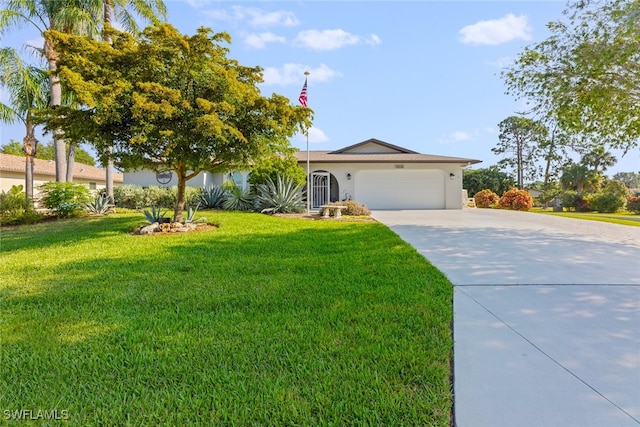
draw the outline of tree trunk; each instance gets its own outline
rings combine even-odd
[[[182,222],[182,218],[185,205],[186,179],[186,171],[182,170],[178,170],[176,173],[178,179],[176,200],[176,204],[174,212],[174,222]]]
[[[106,192],[108,198],[110,203],[114,203],[113,173],[114,164],[111,157],[112,147],[108,147],[107,151],[109,156],[106,166],[105,170]]]
[[[25,173],[25,197],[27,201],[32,204],[34,196],[33,189],[34,167],[34,158],[37,153],[37,146],[38,142],[34,134],[34,127],[31,123],[30,115],[27,112],[26,131],[26,135],[23,140],[23,144],[22,151],[26,154]]]
[[[114,166],[112,157],[111,155],[113,151],[113,147],[108,147],[107,151],[108,155],[108,159],[105,171],[106,193],[110,203],[114,203],[113,178],[113,170]],[[103,20],[104,25],[111,25],[112,20],[112,16],[113,6],[112,0],[104,0],[104,9]],[[104,39],[108,44],[112,45],[112,41],[111,37],[105,36]]]
[[[73,182],[73,172],[75,164],[75,144],[69,144],[68,148],[67,159],[66,181],[69,182]]]
[[[517,185],[518,189],[523,189],[523,143],[518,136],[517,141]]]
[[[56,181],[60,182],[64,182],[66,178],[67,167],[66,162],[66,151],[65,142],[62,136],[63,134],[61,130],[54,130],[53,133],[56,173]],[[50,90],[50,102],[52,107],[60,106],[62,101],[62,89],[58,77],[54,74],[49,74]],[[44,48],[44,54],[47,60],[49,71],[54,72],[57,70],[57,63],[58,57],[52,45],[51,41],[45,39]]]

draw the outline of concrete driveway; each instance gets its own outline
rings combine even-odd
[[[465,209],[453,211],[375,211],[372,217],[388,226],[448,276],[454,286],[454,370],[455,418],[457,427],[501,427],[556,426],[571,427],[640,426],[640,228],[503,210]]]

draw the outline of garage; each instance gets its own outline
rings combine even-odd
[[[354,177],[354,198],[371,209],[442,209],[446,208],[444,172],[440,170],[424,170],[388,169],[386,170],[360,170]]]

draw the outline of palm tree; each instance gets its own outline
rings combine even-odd
[[[62,89],[58,78],[55,73],[57,69],[58,54],[51,42],[46,36],[46,31],[53,30],[82,35],[88,35],[96,32],[96,21],[100,14],[101,9],[96,10],[95,5],[89,0],[9,0],[4,3],[4,8],[0,10],[0,36],[9,31],[27,25],[33,26],[45,39],[44,45],[41,51],[46,60],[49,71],[50,101],[50,106],[58,106],[62,104]],[[56,181],[65,181],[67,177],[66,145],[62,132],[53,130],[53,135],[55,151],[56,175]]]
[[[23,122],[26,132],[23,142],[22,151],[26,154],[25,177],[25,191],[27,201],[33,201],[33,193],[34,159],[37,153],[37,147],[38,141],[35,137],[35,125],[32,119],[32,113],[34,109],[44,108],[48,105],[49,93],[49,81],[44,69],[25,64],[13,48],[2,48],[0,52],[0,84],[8,90],[10,106],[0,103],[0,121],[7,123]]]
[[[44,46],[41,51],[45,57],[50,71],[50,104],[55,107],[62,104],[62,88],[56,75],[58,54],[51,42],[45,36],[46,30],[56,30],[79,35],[96,36],[101,33],[99,26],[102,22],[104,28],[111,23],[113,16],[127,31],[138,32],[136,18],[139,17],[154,23],[160,22],[158,16],[166,18],[166,8],[162,0],[7,0],[0,11],[0,36],[9,31],[25,25],[30,25],[36,28],[45,39]],[[56,181],[71,180],[74,160],[74,146],[70,145],[66,158],[66,146],[62,132],[53,130],[53,136],[55,149]],[[112,161],[107,168],[107,188],[113,195]]]
[[[576,188],[577,194],[581,198],[585,185],[588,185],[594,182],[597,178],[597,174],[593,171],[583,164],[569,163],[564,169],[560,180],[564,188]]]
[[[593,167],[593,171],[597,174],[599,172],[599,168],[602,168],[601,171],[602,172],[606,171],[606,169],[613,166],[617,162],[617,158],[611,153],[605,150],[604,146],[598,146],[593,148],[590,152],[586,153],[582,158],[582,164]]]

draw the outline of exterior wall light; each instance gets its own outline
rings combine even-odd
[[[455,175],[452,171],[450,174],[450,176],[449,174],[451,180],[454,180],[455,179]]]
[[[351,180],[352,176],[351,173],[347,173],[346,175],[346,179],[349,180]]]

